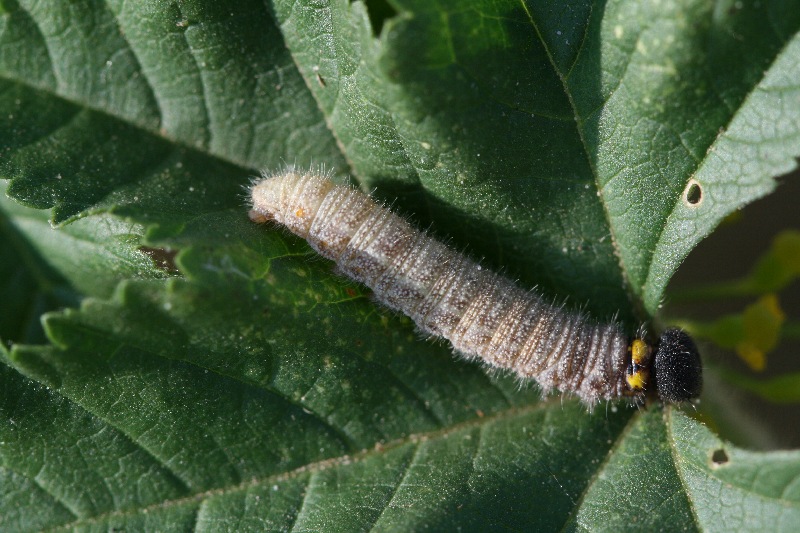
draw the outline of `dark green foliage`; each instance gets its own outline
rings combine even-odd
[[[673,408],[602,406],[591,413],[568,398],[540,398],[537,390],[453,358],[446,346],[420,339],[408,320],[376,307],[362,288],[338,278],[304,243],[275,228],[258,227],[249,222],[242,189],[259,168],[324,165],[344,181],[347,174],[414,220],[543,293],[605,320],[616,314],[631,331],[656,312],[670,277],[686,254],[726,215],[774,188],[774,176],[792,169],[800,152],[800,11],[790,2],[732,3],[683,2],[535,3],[395,0],[371,21],[362,2],[162,2],[4,0],[0,5],[0,172],[11,198],[0,201],[0,337],[0,527],[3,531],[68,530],[396,530],[582,529],[789,530],[800,522],[797,453],[751,454],[718,441],[706,428]],[[693,178],[700,186],[700,200],[683,201]]]

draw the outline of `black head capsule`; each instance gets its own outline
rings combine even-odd
[[[666,329],[653,348],[641,339],[634,339],[630,345],[630,361],[627,368],[626,381],[632,395],[644,394],[651,383],[655,385],[655,391],[660,400],[666,403],[676,403],[699,397],[702,387],[702,367],[698,350],[690,336],[681,330],[674,328]]]
[[[656,391],[660,399],[665,402],[679,402],[689,400],[700,395],[702,387],[702,367],[699,353],[695,344],[691,337],[681,329],[671,328],[664,331],[655,347],[652,368],[655,380]]]

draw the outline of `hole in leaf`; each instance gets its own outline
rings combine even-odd
[[[316,77],[318,83],[320,87],[324,88],[328,85],[326,81],[319,72],[319,68],[320,67],[316,66],[312,69]]]
[[[692,206],[698,206],[702,202],[703,198],[703,193],[701,185],[697,181],[692,179],[688,184],[684,192],[684,200],[687,205]]]
[[[156,267],[170,274],[178,274],[179,270],[175,263],[175,258],[177,254],[177,250],[173,250],[158,248],[153,248],[145,246],[140,246],[139,251],[148,256],[153,262]]]
[[[397,11],[391,6],[387,0],[364,0],[373,32],[375,36],[380,35],[384,24],[387,20],[397,15]]]
[[[720,448],[713,451],[711,457],[712,467],[719,467],[724,465],[729,462],[729,458],[727,454],[724,449]]]

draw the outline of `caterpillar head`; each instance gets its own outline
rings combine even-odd
[[[689,400],[699,396],[702,388],[702,367],[698,350],[692,338],[682,330],[675,328],[671,328],[664,331],[655,347],[652,365],[652,369],[657,395],[664,402],[679,402]]]

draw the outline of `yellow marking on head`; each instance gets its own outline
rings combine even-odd
[[[647,344],[643,340],[639,339],[635,339],[631,344],[631,357],[632,362],[638,365],[642,365],[646,363],[648,359],[650,354],[650,350]]]
[[[641,371],[626,376],[626,380],[629,387],[633,390],[644,390],[647,384],[647,381],[645,376],[645,372]]]
[[[641,391],[646,390],[650,377],[650,362],[652,354],[652,349],[643,339],[634,339],[629,346],[631,357],[626,377],[626,382],[629,388],[633,391]]]

